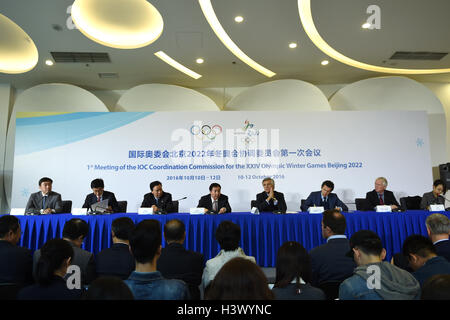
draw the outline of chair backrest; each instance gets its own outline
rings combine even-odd
[[[16,284],[0,284],[0,300],[15,300],[17,299],[17,295],[19,291],[21,288],[22,287]]]
[[[173,201],[172,202],[174,208],[174,212],[177,213],[179,212],[179,201],[177,200]]]
[[[119,213],[126,213],[127,211],[127,201],[118,201]]]
[[[301,199],[300,207],[300,211],[302,211],[302,208],[304,204],[306,201],[306,199]]]
[[[321,283],[318,287],[325,293],[327,301],[328,300],[334,300],[339,297],[339,287],[341,283],[342,282],[326,282],[325,283]]]
[[[70,200],[64,200],[62,201],[63,213],[71,213],[72,205],[72,201]]]
[[[252,207],[257,207],[257,201],[256,200],[252,200],[251,202],[250,209],[254,208]]]
[[[407,196],[409,197],[404,197],[400,198],[400,201],[401,209],[405,211],[408,210],[420,210],[420,205],[422,198],[419,196]]]
[[[355,200],[356,210],[359,211],[368,210],[368,204],[366,199],[364,198],[355,198]]]

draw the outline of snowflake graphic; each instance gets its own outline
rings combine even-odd
[[[29,189],[27,188],[23,188],[21,192],[22,196],[25,197],[29,197],[30,193]]]
[[[417,138],[416,142],[416,146],[418,147],[422,147],[424,144],[424,140],[421,138]]]

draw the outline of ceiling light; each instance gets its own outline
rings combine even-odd
[[[329,64],[329,61],[327,60],[323,60],[321,63],[321,65],[325,65],[324,66]]]
[[[369,29],[371,26],[371,24],[366,22],[366,24],[365,22],[362,26],[363,29]]]
[[[217,36],[228,49],[236,56],[245,63],[257,71],[263,74],[268,77],[274,77],[275,73],[267,69],[256,62],[246,55],[231,39],[225,31],[218,20],[216,15],[212,7],[210,0],[198,0],[204,15],[211,27]]]
[[[146,46],[157,40],[163,31],[163,20],[161,15],[155,7],[145,0],[77,0],[73,3],[71,14],[74,22],[80,32],[90,39],[105,46],[122,49],[132,49]]]
[[[234,20],[235,20],[235,22],[239,23],[243,22],[244,18],[241,16],[236,16]]]
[[[292,49],[297,47],[297,44],[293,42],[294,43],[290,43],[289,45],[289,49],[290,47]]]
[[[197,60],[196,58],[196,63],[201,64],[205,61],[203,60],[205,59],[199,58]]]
[[[300,19],[304,29],[311,41],[323,52],[334,59],[348,65],[365,70],[385,73],[404,74],[429,74],[446,73],[450,72],[450,68],[444,69],[401,69],[385,67],[381,67],[364,63],[350,58],[337,51],[333,48],[322,38],[314,24],[314,23],[311,11],[311,0],[298,0],[298,6]]]
[[[34,43],[25,31],[14,22],[0,13],[0,72],[5,73],[14,74],[23,73],[32,70],[36,65],[38,61],[38,51]]]
[[[159,51],[155,53],[156,56],[168,64],[180,71],[190,76],[195,79],[198,79],[203,76],[193,71],[182,65],[170,57],[165,53],[163,51]]]
[[[45,64],[48,66],[53,66],[54,64],[54,62],[53,61],[48,59],[48,60],[45,61]]]

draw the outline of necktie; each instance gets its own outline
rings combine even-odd
[[[44,196],[43,198],[42,209],[46,209],[46,204],[47,196]]]
[[[384,203],[383,198],[381,194],[379,194],[380,205],[384,205]]]
[[[159,203],[159,199],[157,198],[155,198],[156,204],[157,207]]]
[[[97,197],[97,202],[100,202],[101,200],[101,198],[99,197]]]
[[[218,202],[216,199],[213,203],[213,211],[216,212],[218,211]]]

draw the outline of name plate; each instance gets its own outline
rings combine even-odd
[[[320,214],[324,212],[324,207],[322,206],[317,206],[315,207],[310,207],[308,208],[308,212],[311,214]]]
[[[256,207],[252,207],[251,209],[251,213],[254,214],[260,214],[259,209]]]
[[[72,215],[87,215],[88,208],[87,210],[87,208],[72,208]]]
[[[430,205],[430,207],[429,211],[432,212],[445,211],[445,209],[444,205],[440,204],[436,204],[434,205]]]
[[[142,207],[144,208],[139,208],[138,211],[138,215],[150,215],[154,214],[153,209],[152,207]]]
[[[376,212],[392,212],[392,210],[391,206],[385,205],[379,205],[377,206],[376,207]]]
[[[190,214],[194,215],[198,215],[205,214],[205,208],[190,208]]]
[[[24,215],[25,213],[25,208],[11,208],[10,215]]]

